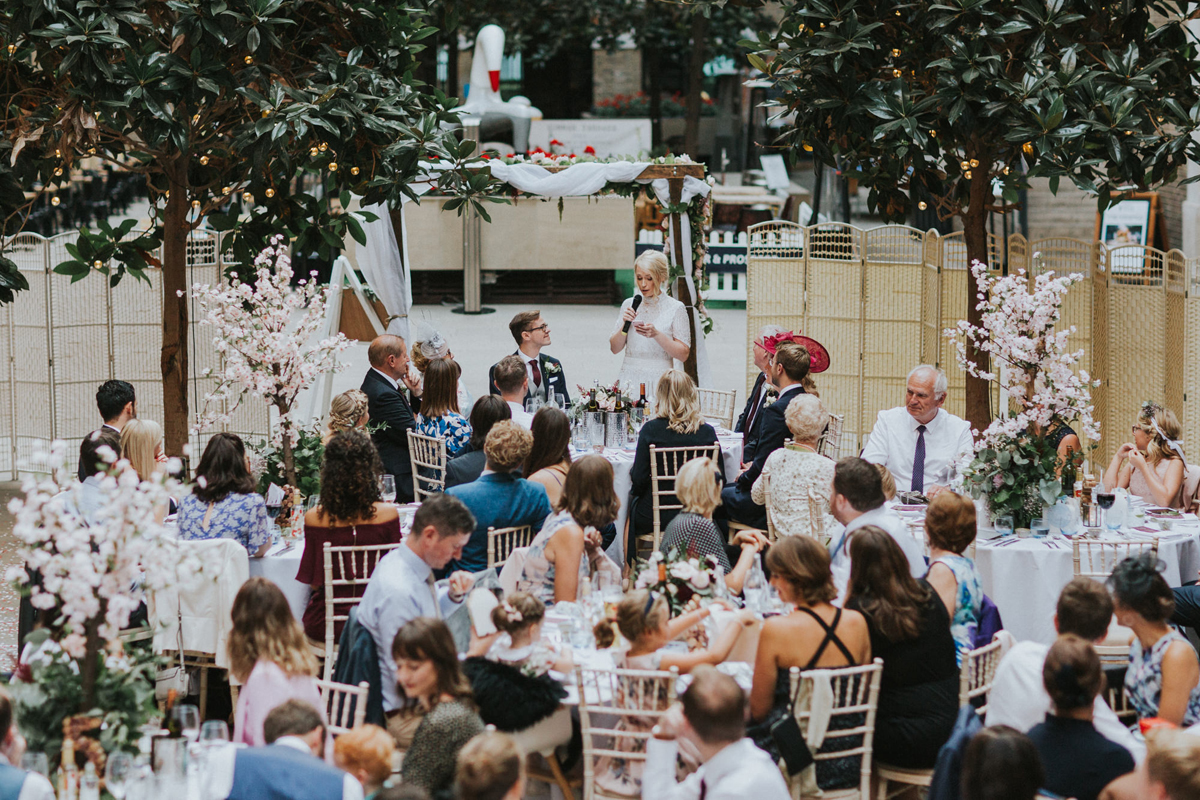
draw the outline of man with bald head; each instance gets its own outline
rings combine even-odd
[[[398,502],[410,502],[414,499],[411,464],[406,431],[416,428],[414,416],[420,407],[420,400],[408,370],[409,359],[405,342],[400,336],[385,334],[374,339],[367,350],[370,367],[360,388],[368,397],[368,410],[372,426],[380,426],[370,434],[379,453],[385,472],[394,476]]]
[[[941,370],[929,365],[919,365],[907,377],[905,405],[880,412],[861,457],[869,462],[886,466],[893,476],[898,490],[921,492],[930,498],[945,489],[973,452],[973,441],[969,423],[943,409],[947,391],[947,378]]]

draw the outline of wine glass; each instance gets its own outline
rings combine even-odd
[[[386,474],[380,478],[380,491],[382,500],[387,503],[394,503],[397,493],[394,475]]]
[[[105,789],[117,800],[123,800],[126,794],[126,784],[130,777],[134,767],[134,760],[128,753],[117,751],[108,755],[105,771]]]
[[[183,736],[190,743],[195,743],[199,737],[201,721],[198,707],[190,704],[177,705],[173,711],[173,716],[178,723]]]
[[[28,772],[35,772],[49,778],[49,763],[47,755],[43,752],[27,752],[22,755],[21,762],[21,768]]]
[[[215,745],[224,742],[228,742],[230,738],[228,726],[226,722],[222,720],[208,720],[202,724],[200,732],[200,743],[208,745]]]
[[[534,414],[539,410],[540,402],[538,398],[534,397],[530,397],[525,400],[524,406],[527,413]]]
[[[550,392],[550,403],[560,410],[565,410],[567,406],[566,398],[564,394],[559,392]]]
[[[1115,493],[1107,492],[1098,492],[1095,494],[1096,504],[1105,512],[1103,522],[1107,527],[1108,517],[1107,511],[1113,507],[1115,500]]]

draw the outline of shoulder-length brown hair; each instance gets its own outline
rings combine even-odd
[[[672,369],[663,373],[657,385],[655,402],[656,416],[667,420],[667,427],[674,432],[686,434],[694,433],[705,423],[701,411],[698,392],[695,384],[689,376],[683,371]]]
[[[602,456],[593,454],[585,456],[573,464],[566,477],[557,510],[566,510],[580,526],[601,528],[615,520],[620,507],[619,500],[614,490],[614,475],[612,465]]]
[[[789,583],[797,594],[809,605],[831,601],[837,597],[837,590],[832,576],[829,552],[813,538],[806,536],[785,536],[767,550],[766,564],[772,576],[778,576]]]
[[[243,441],[237,435],[226,432],[217,432],[209,441],[201,457],[197,470],[197,478],[192,493],[204,503],[218,503],[230,494],[254,494],[255,482],[246,465],[246,455]]]
[[[458,364],[451,359],[437,359],[429,362],[424,372],[424,387],[422,396],[421,413],[425,418],[436,418],[444,416],[448,413],[460,413],[457,395],[457,385],[461,370]]]
[[[383,468],[377,450],[367,434],[357,429],[336,433],[325,448],[321,469],[321,490],[320,507],[332,522],[341,521],[345,522],[372,519],[375,515],[374,504],[381,500],[379,481]]]
[[[857,599],[858,607],[880,633],[892,643],[917,639],[920,634],[923,608],[931,598],[931,591],[912,577],[907,559],[898,544],[887,532],[876,526],[866,526],[853,533],[850,543],[851,569],[846,600]]]
[[[460,700],[473,701],[472,688],[462,672],[455,643],[448,627],[442,620],[428,617],[418,617],[402,626],[392,641],[393,660],[406,659],[433,662],[437,676],[437,689],[430,706],[435,706],[443,694]],[[398,692],[404,696],[403,687],[397,686]]]
[[[282,590],[271,581],[261,577],[252,577],[244,584],[235,597],[231,612],[233,625],[227,641],[227,651],[230,661],[230,671],[241,683],[247,680],[258,660],[272,661],[290,676],[316,676],[317,663],[301,626],[294,616]]]
[[[531,425],[531,431],[533,435],[533,446],[525,462],[523,470],[524,477],[528,478],[541,469],[563,463],[571,464],[570,442],[571,434],[570,422],[565,412],[550,406],[545,406],[535,413]]]

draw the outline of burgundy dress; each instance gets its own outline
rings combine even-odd
[[[296,579],[313,587],[302,621],[306,634],[315,641],[325,641],[324,543],[329,542],[333,547],[378,545],[399,543],[402,537],[399,516],[387,522],[330,527],[306,525],[304,549]],[[368,565],[371,572],[385,552],[369,553],[369,564],[363,564],[366,560],[362,554],[356,554],[353,568],[360,578],[369,578]],[[335,597],[361,597],[367,586],[364,582],[356,586],[336,587]],[[331,566],[334,580],[342,578],[341,557],[335,557]],[[343,623],[339,622],[335,625],[334,642],[338,641]]]

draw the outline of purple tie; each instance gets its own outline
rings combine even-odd
[[[916,492],[923,492],[924,488],[924,477],[925,457],[926,453],[924,435],[926,428],[925,424],[917,426],[918,437],[915,449],[911,483],[911,491]]]

